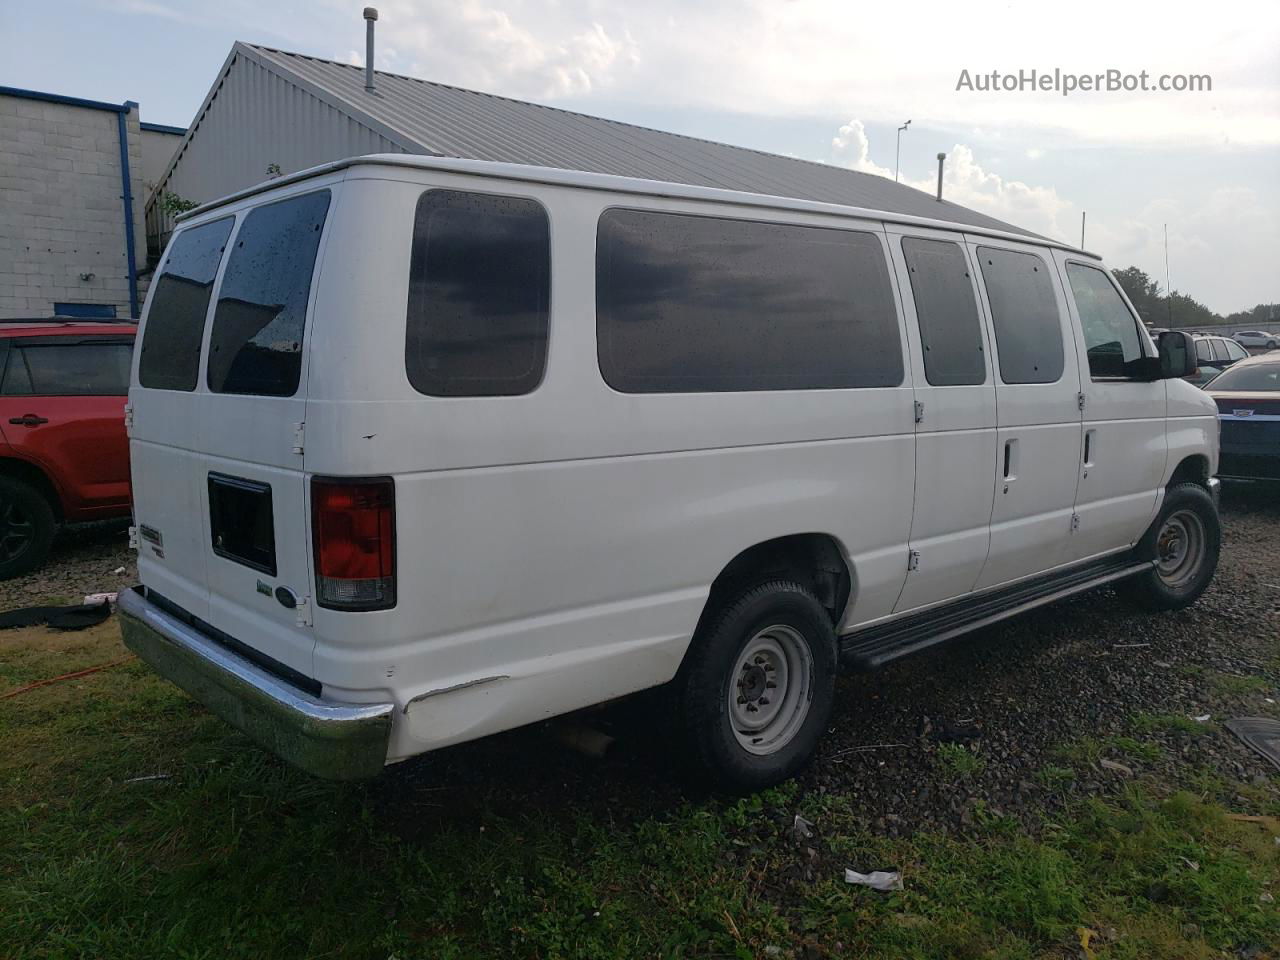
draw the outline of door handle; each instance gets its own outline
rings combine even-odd
[[[1010,439],[1004,444],[1003,457],[1003,474],[1002,479],[1003,493],[1008,494],[1010,485],[1017,479],[1017,439]]]
[[[48,419],[31,413],[27,413],[20,417],[9,418],[9,423],[13,425],[35,426],[48,423]]]
[[[1010,481],[1016,479],[1016,463],[1017,439],[1011,439],[1006,441],[1004,446],[1003,461],[1003,480]]]

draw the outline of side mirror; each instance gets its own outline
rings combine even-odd
[[[1198,374],[1198,361],[1193,336],[1181,331],[1165,331],[1159,335],[1158,342],[1159,358],[1163,379],[1174,379],[1190,377]]]

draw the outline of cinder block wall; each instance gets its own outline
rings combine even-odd
[[[130,308],[117,114],[111,111],[0,95],[0,317],[51,315],[55,302],[115,304],[118,317],[128,317]],[[146,198],[142,180],[138,110],[127,114],[129,161],[132,181],[135,259],[139,268],[145,267],[144,208]]]

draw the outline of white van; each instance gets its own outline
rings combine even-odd
[[[660,686],[690,755],[715,783],[746,791],[789,777],[812,755],[830,714],[837,663],[867,669],[1056,599],[1111,582],[1151,609],[1176,609],[1199,597],[1216,569],[1220,532],[1215,505],[1218,428],[1214,403],[1182,379],[1196,364],[1185,334],[1166,334],[1159,353],[1097,257],[1041,238],[833,205],[517,165],[397,155],[356,158],[274,181],[195,210],[176,230],[151,288],[136,352],[128,409],[141,585],[120,598],[125,642],[159,672],[290,762],[325,778],[369,777],[390,762]]]

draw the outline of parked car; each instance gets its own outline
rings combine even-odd
[[[135,323],[53,317],[0,320],[0,580],[31,572],[45,561],[59,523],[129,516],[130,509],[130,473],[124,415],[135,331]]]
[[[1231,338],[1202,334],[1193,334],[1199,370],[1188,379],[1200,387],[1235,363],[1248,358],[1250,353]]]
[[[1205,385],[1205,391],[1217,404],[1221,429],[1221,460],[1219,474],[1225,478],[1280,480],[1280,354],[1267,354],[1238,363]]]
[[[793,775],[812,755],[830,717],[837,664],[869,669],[1064,596],[1110,583],[1147,609],[1174,610],[1196,601],[1214,574],[1218,553],[1216,406],[1182,378],[1195,366],[1193,341],[1177,331],[1154,345],[1097,257],[1032,235],[706,188],[513,165],[403,155],[359,158],[283,178],[198,209],[178,223],[148,298],[130,394],[140,587],[120,595],[125,642],[159,672],[291,762],[326,778],[370,777],[390,762],[657,687],[655,720],[714,783],[751,791]]]
[[[1239,331],[1234,334],[1235,341],[1245,347],[1259,347],[1274,351],[1280,341],[1275,333],[1263,331]]]

